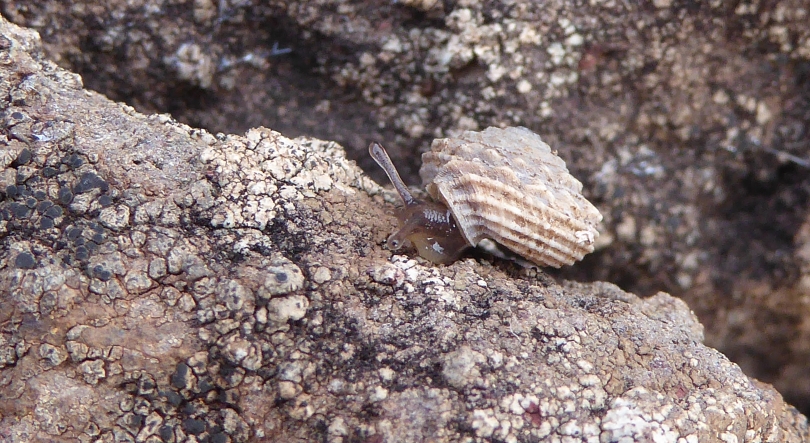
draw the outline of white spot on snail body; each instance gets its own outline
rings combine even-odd
[[[434,242],[432,245],[433,250],[438,253],[441,254],[444,252],[444,248],[437,242]]]

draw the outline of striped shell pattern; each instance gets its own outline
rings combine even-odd
[[[467,131],[457,138],[438,139],[433,142],[430,152],[423,154],[423,163],[420,174],[429,194],[435,199],[446,204],[454,216],[466,240],[472,245],[478,245],[484,239],[491,239],[538,265],[556,267],[572,264],[594,250],[594,239],[599,235],[596,227],[603,215],[581,194],[582,184],[569,173],[564,163],[538,135],[523,127],[514,127],[502,129],[492,127],[480,132]]]

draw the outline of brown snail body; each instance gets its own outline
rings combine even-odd
[[[405,246],[410,242],[417,250],[420,256],[436,263],[444,264],[453,262],[470,246],[461,234],[456,222],[447,206],[439,203],[429,202],[414,198],[405,185],[382,145],[373,141],[369,147],[370,155],[384,170],[402,199],[405,205],[398,215],[401,224],[400,228],[388,237],[387,244],[391,250],[397,250]]]
[[[564,162],[536,134],[525,128],[489,128],[481,132],[468,131],[456,138],[437,139],[432,144],[431,151],[424,154],[420,174],[435,202],[425,202],[414,198],[408,191],[381,145],[375,142],[369,146],[370,154],[386,172],[405,203],[405,209],[400,213],[401,227],[389,237],[389,248],[396,250],[404,246],[406,239],[415,245],[421,256],[436,263],[448,263],[456,260],[467,247],[478,245],[483,239],[490,239],[538,265],[558,267],[572,264],[593,250],[593,243],[598,234],[595,226],[603,218],[596,208],[581,195],[582,184],[569,174]]]

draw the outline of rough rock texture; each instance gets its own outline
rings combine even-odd
[[[415,184],[419,149],[425,150],[432,139],[470,129],[519,124],[537,131],[560,155],[605,216],[600,251],[564,275],[590,281],[601,278],[646,297],[662,290],[684,298],[706,326],[706,339],[753,375],[772,383],[805,411],[810,411],[810,318],[806,236],[800,229],[810,218],[810,33],[808,0],[697,2],[658,0],[652,2],[588,1],[403,1],[127,0],[67,2],[59,0],[0,0],[0,12],[16,23],[39,29],[49,58],[83,76],[87,86],[146,112],[171,112],[178,120],[215,132],[240,133],[254,126],[267,125],[289,136],[305,134],[338,142],[381,182],[384,178],[364,152],[370,140],[383,141],[406,179]]]
[[[0,154],[2,160],[0,226],[0,436],[7,441],[369,441],[802,441],[810,437],[809,423],[770,386],[752,380],[717,351],[702,345],[703,329],[683,302],[664,293],[642,300],[607,283],[558,285],[544,274],[518,273],[507,265],[465,260],[443,268],[388,254],[380,245],[392,225],[380,187],[363,175],[337,144],[308,138],[290,139],[268,129],[252,129],[243,136],[214,136],[161,115],[145,116],[83,88],[81,79],[46,60],[37,34],[0,20]]]

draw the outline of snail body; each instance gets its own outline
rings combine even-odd
[[[397,250],[405,246],[410,242],[417,250],[421,256],[435,263],[444,264],[453,262],[470,246],[459,230],[455,220],[447,206],[439,203],[423,201],[412,196],[402,180],[382,145],[373,141],[369,147],[370,154],[386,173],[406,206],[397,214],[401,224],[400,228],[389,236],[386,242],[390,250]]]
[[[430,151],[424,154],[420,174],[428,192],[435,202],[424,202],[413,197],[404,185],[381,145],[373,142],[369,149],[372,156],[386,172],[405,203],[405,209],[400,213],[401,228],[389,237],[389,248],[395,250],[404,246],[402,239],[410,240],[424,258],[439,263],[455,261],[467,247],[478,245],[483,239],[490,239],[538,265],[557,267],[571,264],[593,251],[593,243],[598,234],[596,226],[602,218],[598,210],[581,195],[582,184],[569,174],[564,162],[535,134],[525,127],[489,128],[481,132],[467,131],[458,137],[434,140]]]

